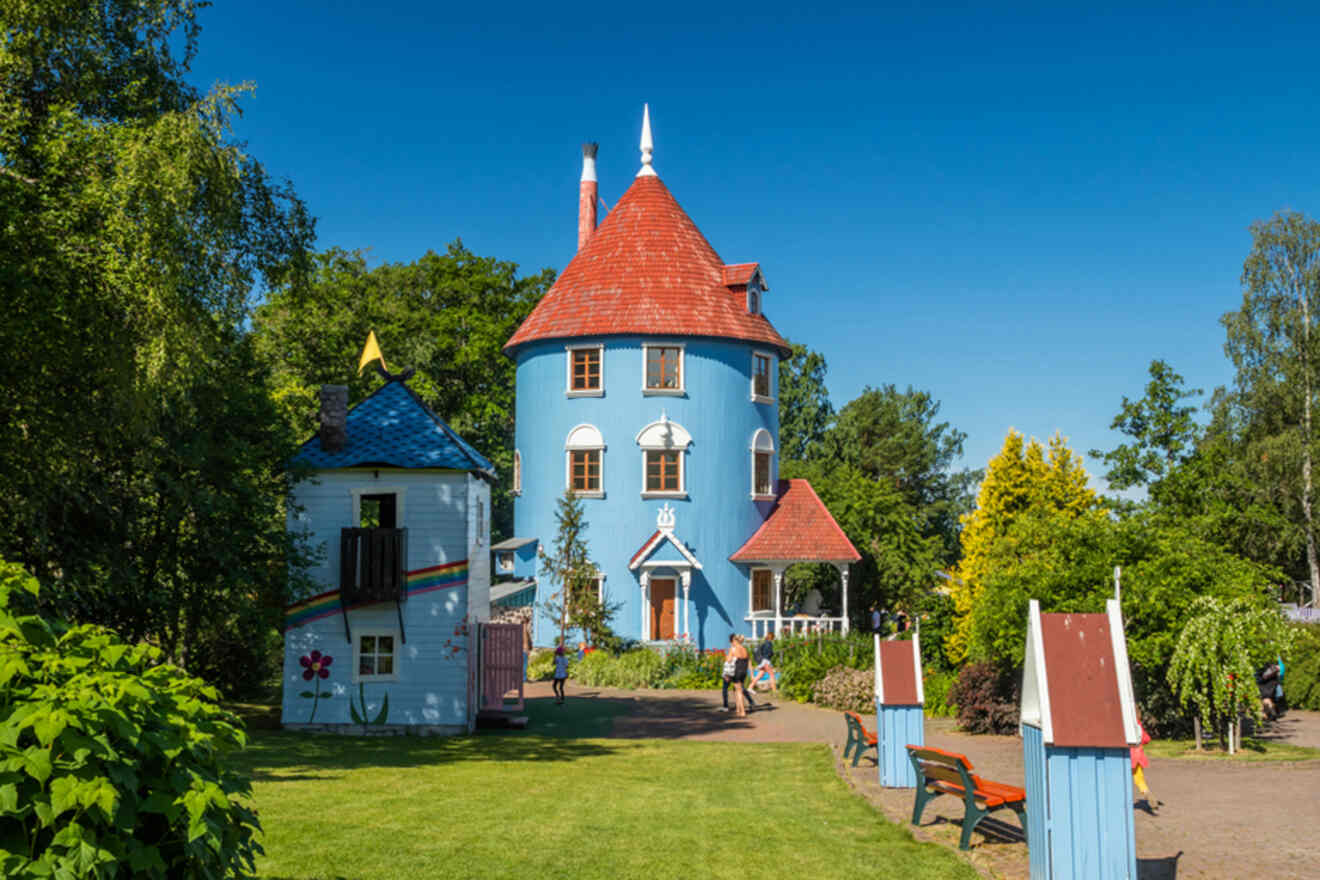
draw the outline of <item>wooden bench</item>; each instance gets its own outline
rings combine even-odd
[[[912,823],[918,825],[926,803],[943,793],[963,798],[965,807],[960,844],[962,850],[969,850],[972,831],[979,822],[992,812],[1003,808],[1011,809],[1017,814],[1025,837],[1027,825],[1025,806],[1026,795],[1024,789],[1002,783],[985,780],[972,773],[972,763],[963,755],[935,748],[906,745],[907,750],[918,780]]]
[[[864,750],[868,748],[877,748],[878,739],[876,734],[865,727],[860,716],[854,712],[844,712],[848,728],[848,737],[843,754],[845,761],[852,751],[852,766],[856,766]]]

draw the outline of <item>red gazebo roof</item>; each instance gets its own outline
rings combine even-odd
[[[779,480],[775,506],[766,520],[747,542],[729,558],[735,562],[855,562],[861,559],[860,555],[806,479]]]
[[[503,348],[510,356],[521,345],[540,340],[624,334],[719,337],[765,344],[787,356],[792,350],[763,314],[749,314],[743,289],[754,274],[757,264],[726,265],[657,176],[640,176],[633,183]]]

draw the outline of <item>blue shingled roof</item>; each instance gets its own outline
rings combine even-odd
[[[375,465],[407,468],[445,468],[494,472],[493,465],[460,437],[399,380],[387,383],[351,409],[347,415],[347,442],[340,452],[327,452],[322,447],[319,433],[304,443],[291,460],[319,469],[343,468],[367,465]]]

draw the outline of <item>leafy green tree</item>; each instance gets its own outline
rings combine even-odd
[[[791,343],[792,357],[780,361],[778,381],[779,407],[779,439],[781,460],[805,461],[822,455],[825,436],[833,420],[834,412],[825,383],[827,365],[823,356],[801,344]]]
[[[967,658],[979,614],[991,611],[981,597],[989,580],[1016,564],[1023,551],[1013,546],[1040,533],[1040,528],[1013,534],[1011,529],[1021,520],[1030,516],[1033,520],[1075,519],[1099,508],[1100,500],[1088,485],[1087,474],[1059,434],[1050,439],[1048,451],[1035,438],[1027,444],[1020,433],[1010,430],[1000,454],[991,459],[978,493],[976,509],[962,517],[961,548],[963,557],[949,575],[957,622],[945,646],[952,663],[960,664]]]
[[[1091,455],[1102,459],[1109,468],[1105,476],[1111,488],[1121,490],[1139,486],[1151,486],[1153,491],[1164,478],[1191,458],[1202,433],[1194,418],[1196,407],[1183,405],[1183,401],[1201,395],[1202,389],[1185,389],[1183,377],[1162,360],[1153,360],[1149,365],[1150,382],[1146,385],[1146,396],[1135,402],[1123,396],[1121,408],[1110,427],[1132,438],[1132,442],[1120,445],[1110,452],[1091,450]]]
[[[1279,611],[1245,599],[1226,602],[1208,595],[1197,601],[1190,618],[1182,629],[1170,663],[1168,678],[1184,708],[1194,708],[1206,727],[1219,733],[1222,742],[1229,725],[1242,713],[1259,720],[1262,714],[1254,674],[1259,666],[1278,655],[1288,653],[1293,635]]]
[[[948,565],[957,558],[959,517],[971,507],[971,489],[981,477],[980,471],[954,470],[954,464],[961,455],[966,435],[946,421],[937,421],[940,405],[929,393],[909,388],[902,392],[890,383],[879,388],[869,387],[843,408],[827,438],[828,457],[851,464],[871,479],[885,483],[898,492],[918,522],[922,535],[938,537],[942,545],[941,562]]]
[[[1269,220],[1252,224],[1253,247],[1245,262],[1242,278],[1243,298],[1241,309],[1223,315],[1227,336],[1225,349],[1236,370],[1232,404],[1242,412],[1240,439],[1245,459],[1265,464],[1256,474],[1258,480],[1278,495],[1276,501],[1301,532],[1304,555],[1289,568],[1310,581],[1313,596],[1320,596],[1320,564],[1316,544],[1313,468],[1316,446],[1313,409],[1320,384],[1320,286],[1320,224],[1297,212],[1282,212]]]
[[[284,462],[293,446],[268,406],[268,380],[244,335],[251,291],[294,282],[304,270],[314,225],[289,185],[274,182],[234,137],[229,124],[243,90],[219,85],[203,96],[184,79],[197,46],[196,5],[188,0],[111,1],[97,4],[3,3],[0,49],[0,295],[7,307],[0,343],[11,354],[0,367],[7,398],[0,422],[0,552],[25,564],[47,586],[42,599],[79,619],[110,624],[129,637],[156,636],[175,658],[196,669],[199,644],[221,624],[249,644],[253,613],[270,633],[288,591],[289,546],[283,534]],[[220,668],[253,668],[247,654]]]
[[[430,251],[414,262],[386,264],[370,270],[363,253],[332,249],[316,256],[311,283],[293,283],[276,288],[256,311],[254,332],[259,350],[275,377],[278,398],[295,433],[304,439],[316,432],[317,390],[322,384],[348,384],[352,403],[374,391],[382,380],[372,372],[358,373],[358,357],[369,330],[375,330],[390,370],[417,369],[408,386],[496,467],[499,482],[492,494],[492,530],[495,541],[511,534],[515,364],[501,352],[504,344],[554,281],[552,270],[520,278],[515,264],[472,254],[457,240],[442,255]]]

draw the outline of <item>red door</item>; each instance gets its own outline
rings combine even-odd
[[[651,604],[651,638],[657,640],[668,640],[674,638],[674,630],[676,582],[673,578],[654,579],[650,580]]]

